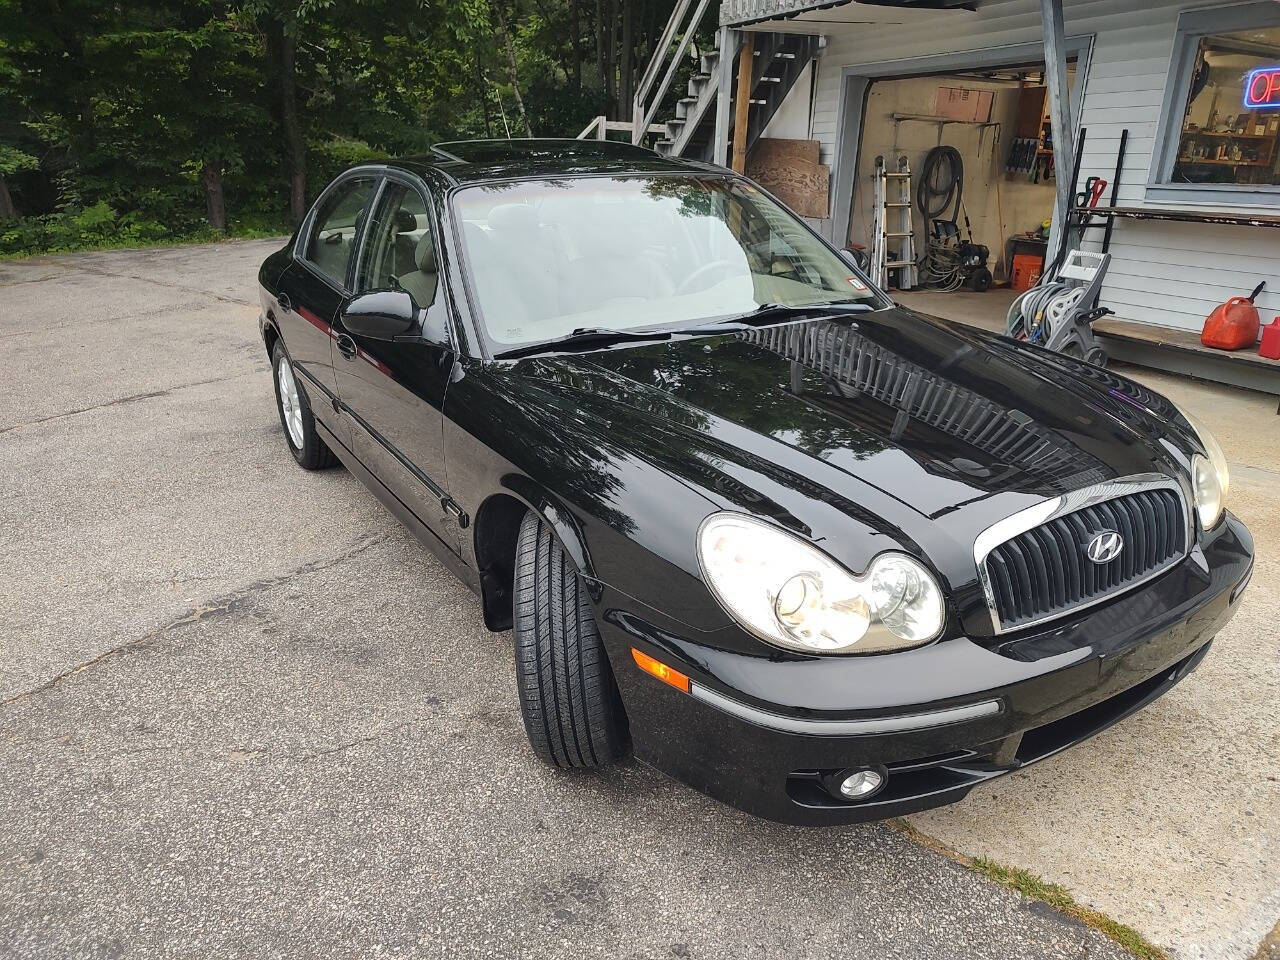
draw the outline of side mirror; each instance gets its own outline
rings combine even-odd
[[[424,341],[440,347],[448,348],[451,342],[449,326],[449,313],[439,302],[437,297],[437,303],[427,308],[423,317],[421,335]]]
[[[419,309],[409,293],[401,290],[388,290],[369,293],[357,297],[347,306],[342,315],[343,324],[351,334],[382,340],[390,340],[411,333],[417,324]]]

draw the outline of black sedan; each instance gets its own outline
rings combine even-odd
[[[308,470],[341,462],[478,594],[489,629],[514,632],[516,679],[526,729],[536,754],[560,768],[604,766],[628,753],[725,802],[776,821],[823,824],[884,817],[956,801],[976,785],[1075,745],[1157,698],[1194,669],[1235,609],[1253,567],[1251,536],[1225,508],[1229,477],[1220,447],[1203,427],[1159,395],[1107,370],[898,307],[840,254],[752,182],[712,165],[667,160],[633,146],[573,141],[444,143],[429,158],[351,169],[327,186],[290,242],[261,267],[262,328],[289,451]]]

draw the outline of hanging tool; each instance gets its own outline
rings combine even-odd
[[[1108,185],[1105,179],[1095,176],[1091,176],[1086,180],[1084,190],[1076,193],[1074,205],[1078,209],[1091,209],[1096,208]]]

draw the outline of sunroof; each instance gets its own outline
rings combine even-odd
[[[432,146],[433,153],[446,159],[475,164],[496,163],[508,160],[597,158],[618,157],[654,157],[652,151],[629,143],[613,141],[560,139],[515,139],[511,140],[479,140],[446,142]]]

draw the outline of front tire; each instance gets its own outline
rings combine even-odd
[[[308,470],[318,470],[333,466],[338,460],[317,433],[313,414],[307,396],[299,384],[290,361],[281,343],[277,342],[272,353],[273,378],[278,411],[289,449],[298,464]]]
[[[539,758],[560,769],[603,767],[623,755],[627,744],[625,718],[618,692],[581,577],[548,526],[532,511],[525,516],[518,535],[514,592],[515,659],[523,720],[529,740]]]

